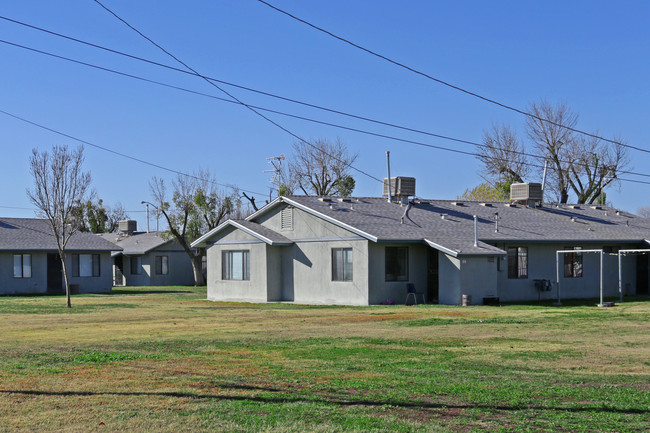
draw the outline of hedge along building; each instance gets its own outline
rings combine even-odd
[[[418,291],[425,292],[429,302],[458,305],[465,295],[472,296],[474,304],[496,298],[505,301],[521,301],[551,298],[555,295],[535,280],[556,280],[556,250],[576,249],[576,253],[563,254],[561,263],[560,280],[563,298],[598,297],[600,288],[600,258],[595,255],[580,254],[578,250],[598,248],[608,252],[603,264],[605,296],[618,294],[618,264],[615,252],[621,248],[645,248],[650,230],[649,220],[602,206],[543,205],[527,200],[523,203],[487,203],[439,200],[409,199],[399,193],[389,201],[384,198],[341,198],[296,196],[280,197],[244,220],[229,220],[194,242],[193,247],[207,248],[208,298],[212,300],[261,302],[290,301],[301,303],[359,305],[377,304],[390,300],[404,303],[407,283],[413,283]],[[622,279],[628,294],[648,293],[648,256],[623,256]]]
[[[48,221],[44,219],[10,218],[0,218],[0,294],[59,294],[65,291],[62,267],[55,239]],[[77,232],[70,239],[66,247],[66,265],[72,293],[97,293],[110,292],[112,288],[111,267],[111,251],[121,250],[118,246],[94,234]]]
[[[192,265],[189,257],[178,241],[172,238],[166,238],[161,231],[143,232],[137,232],[137,222],[133,220],[119,221],[119,232],[102,234],[103,238],[118,245],[121,249],[112,253],[113,267],[112,265],[113,282],[114,286],[151,286],[194,285],[194,277]]]

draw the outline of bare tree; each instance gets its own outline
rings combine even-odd
[[[593,204],[603,196],[603,192],[606,187],[618,180],[618,173],[626,168],[629,162],[627,150],[622,144],[608,144],[595,137],[577,137],[572,146],[571,155],[570,174],[567,178],[572,191],[577,195],[577,203]]]
[[[556,193],[559,202],[568,203],[571,171],[571,162],[576,158],[575,151],[576,150],[574,133],[569,128],[574,128],[578,120],[578,115],[570,110],[566,104],[562,103],[555,106],[546,101],[530,104],[529,110],[535,117],[527,117],[526,124],[528,135],[533,145],[541,155],[547,158],[550,165],[550,169],[547,182],[548,188]]]
[[[202,271],[202,260],[204,251],[190,248],[191,243],[203,234],[215,228],[231,214],[239,209],[242,213],[240,196],[236,190],[230,195],[217,189],[213,175],[207,170],[199,170],[194,177],[180,175],[172,182],[173,188],[171,203],[168,199],[166,185],[163,179],[154,177],[150,183],[150,189],[158,211],[163,215],[168,224],[168,235],[176,239],[191,259],[195,282],[197,286],[206,284]]]
[[[508,126],[494,124],[491,130],[484,132],[483,142],[484,146],[480,148],[478,158],[484,165],[484,174],[490,181],[508,184],[522,182],[529,172],[528,158],[524,153],[524,147],[521,141],[517,137],[513,130]]]
[[[350,154],[345,144],[339,138],[333,143],[325,139],[312,140],[309,144],[302,142],[296,142],[293,146],[294,152],[290,161],[288,173],[283,180],[286,193],[290,194],[298,187],[305,195],[350,195],[354,187],[354,180],[350,173],[350,167],[357,158],[358,154]]]
[[[636,211],[637,215],[641,216],[645,218],[650,218],[650,206],[645,206],[647,207],[639,207]]]
[[[71,308],[70,287],[66,262],[66,247],[70,239],[78,229],[75,217],[76,205],[85,201],[90,186],[91,178],[90,174],[82,171],[83,155],[83,147],[73,150],[68,150],[67,146],[54,146],[51,153],[34,150],[30,160],[30,167],[34,182],[34,188],[27,191],[28,196],[38,210],[38,214],[49,221],[56,243],[63,270],[66,294],[66,306]]]

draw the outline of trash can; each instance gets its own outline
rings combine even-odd
[[[462,298],[461,305],[463,306],[467,306],[471,305],[472,297],[471,295],[466,294],[462,294]]]

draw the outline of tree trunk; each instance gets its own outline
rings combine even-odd
[[[207,285],[202,271],[202,254],[192,255],[191,260],[194,274],[195,286],[202,286]]]
[[[65,258],[65,253],[63,252],[59,252],[59,255],[61,259],[63,271],[64,280],[66,295],[66,306],[71,309],[70,283],[69,285],[67,268]]]

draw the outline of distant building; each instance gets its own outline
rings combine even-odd
[[[65,288],[61,261],[58,254],[57,244],[48,221],[44,219],[12,218],[0,218],[0,294],[64,294]],[[72,293],[103,293],[110,292],[112,287],[111,264],[111,251],[120,249],[115,245],[94,234],[77,232],[71,238],[66,248],[66,264]]]
[[[102,238],[119,246],[121,250],[112,253],[113,267],[113,281],[115,286],[151,286],[194,285],[194,275],[190,258],[180,244],[173,238],[169,239],[164,237],[162,232],[137,232],[137,221],[121,221],[119,233],[101,234]]]
[[[598,297],[600,289],[600,254],[581,253],[581,250],[602,250],[604,291],[606,296],[618,295],[618,250],[623,249],[644,249],[650,247],[650,220],[603,206],[541,205],[539,197],[520,197],[510,203],[488,203],[440,200],[408,199],[415,194],[414,190],[405,194],[395,189],[391,203],[385,198],[348,198],[291,196],[278,198],[244,220],[229,220],[197,240],[191,246],[207,248],[208,298],[212,300],[261,302],[288,301],[299,303],[361,305],[378,304],[390,300],[404,304],[408,282],[430,302],[455,305],[471,296],[474,304],[493,301],[523,301],[554,298],[557,294],[556,276],[559,271],[562,298]],[[621,285],[625,294],[648,294],[648,254],[622,255]],[[556,254],[564,249],[572,252]]]

